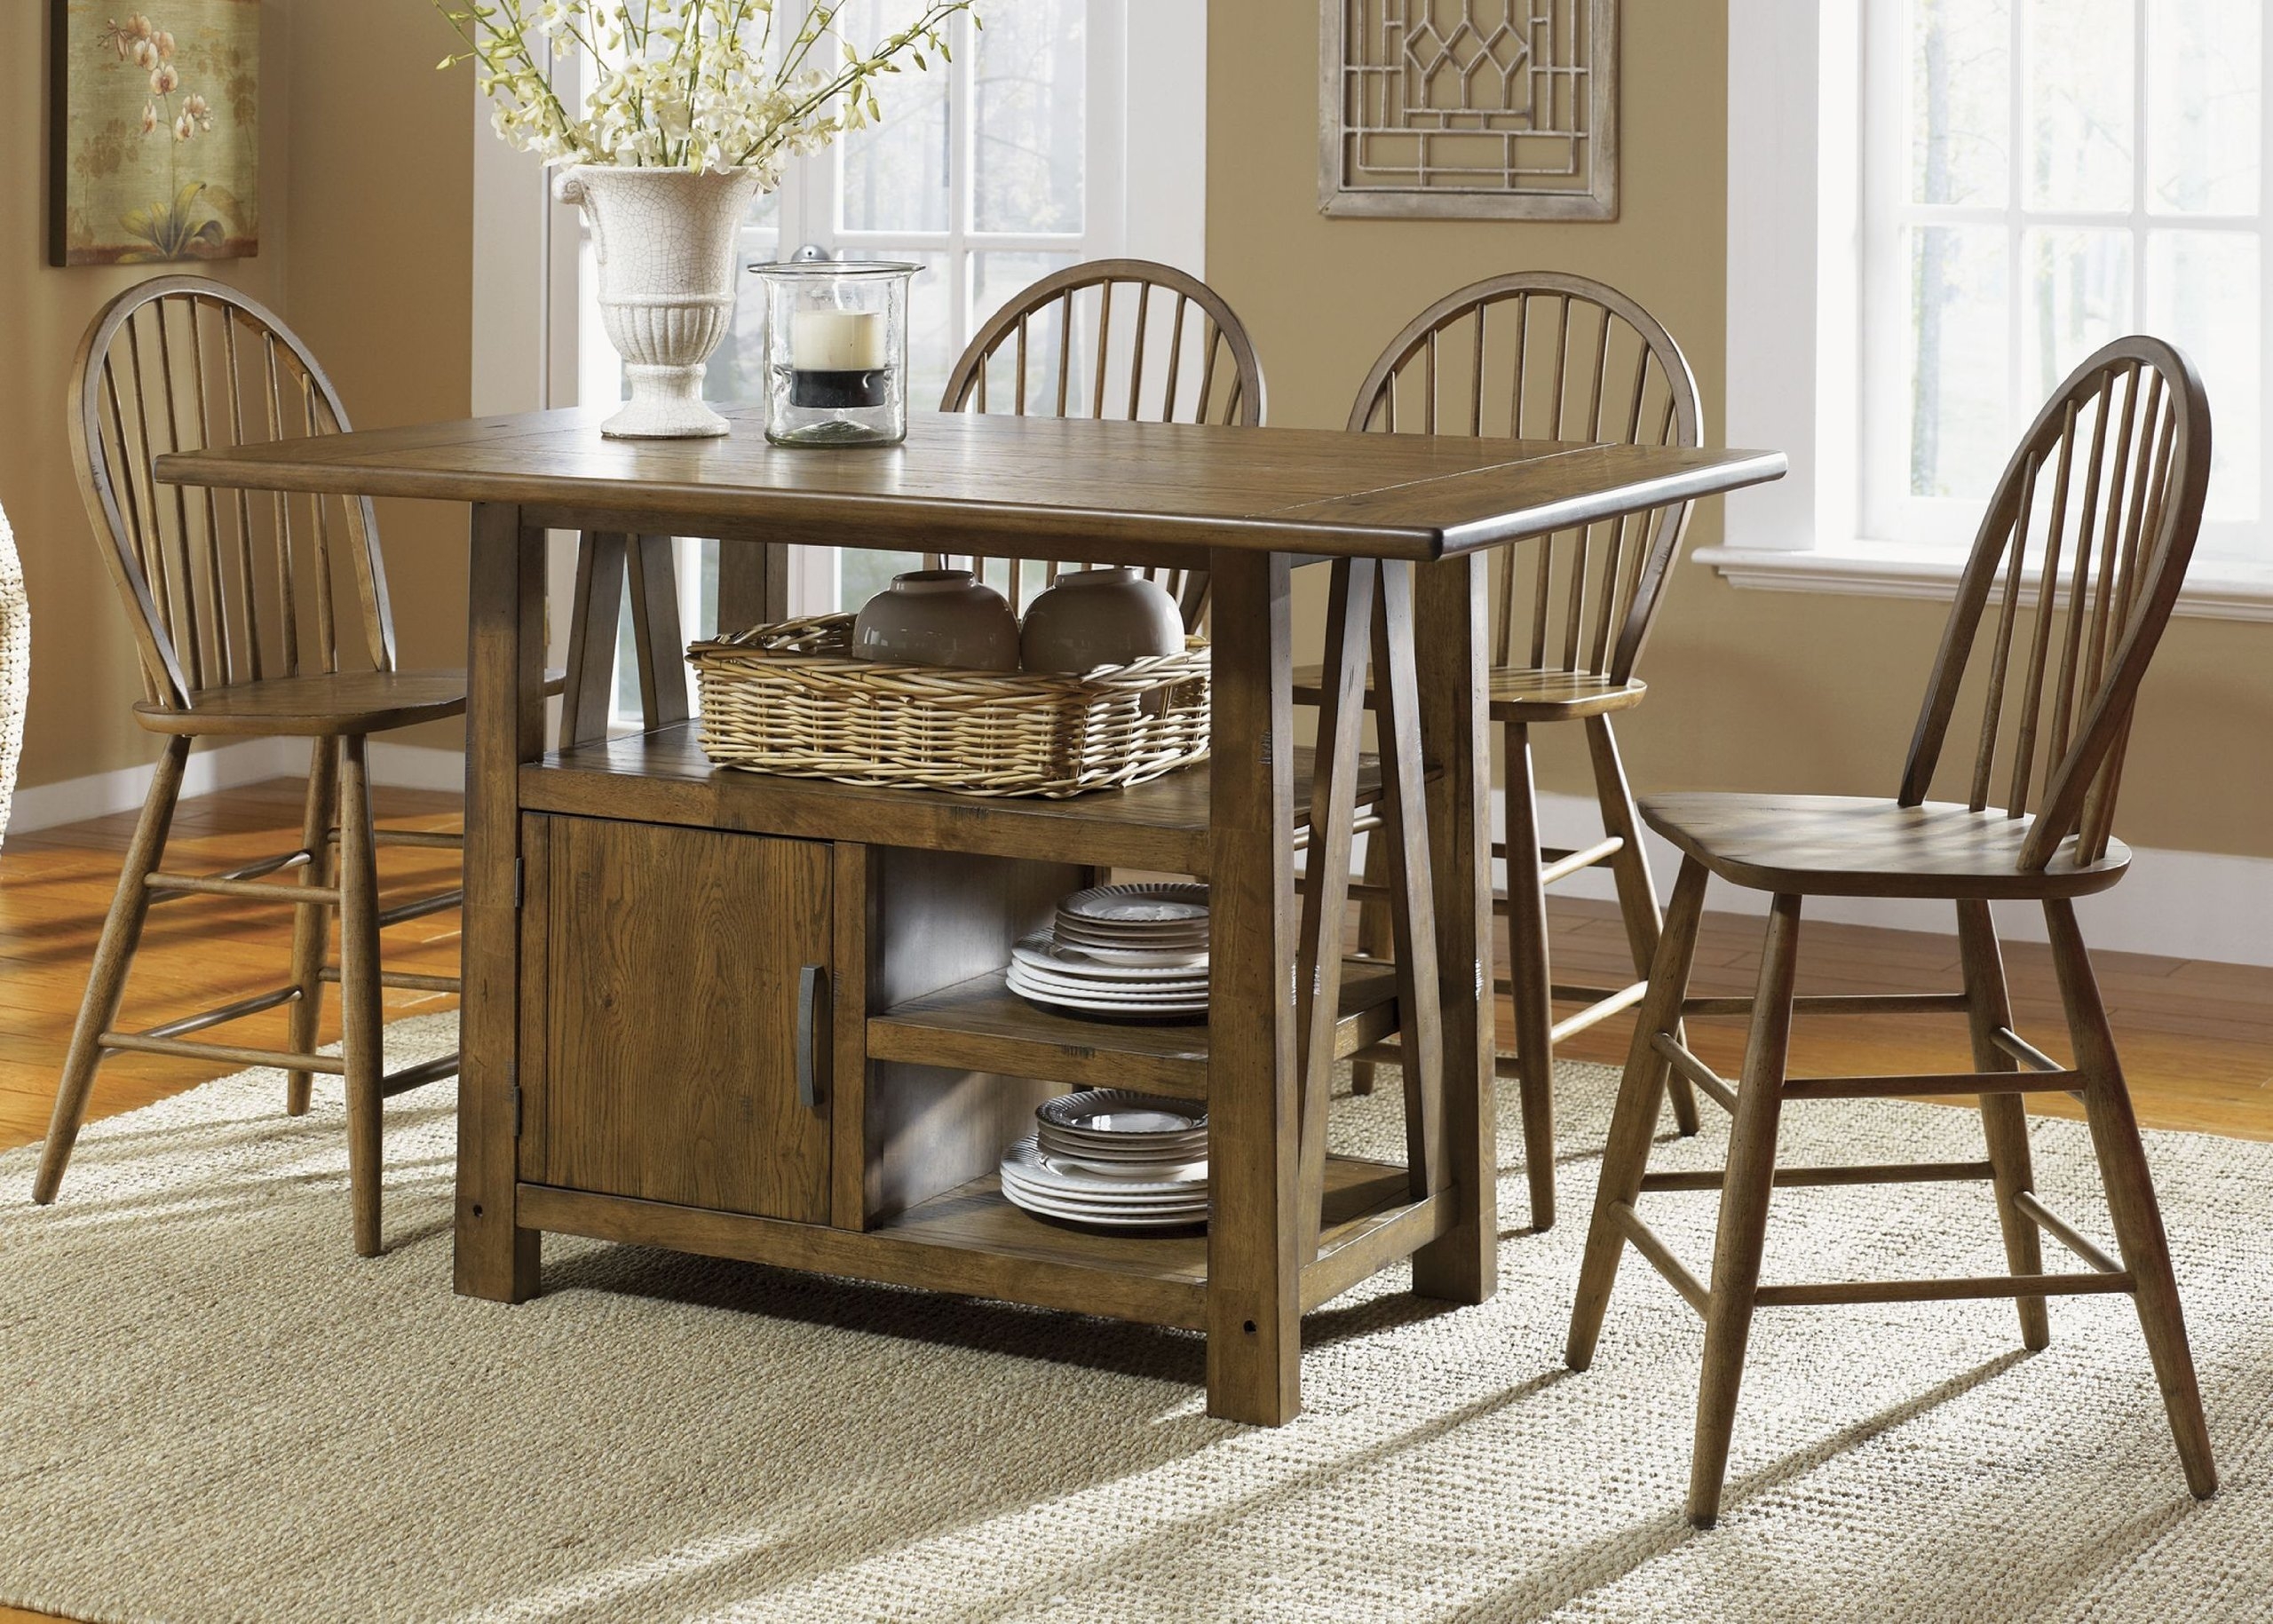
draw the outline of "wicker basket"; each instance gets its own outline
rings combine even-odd
[[[1000,673],[862,661],[849,656],[853,615],[836,614],[789,621],[694,645],[689,652],[701,685],[701,748],[715,763],[747,770],[875,786],[983,795],[1057,797],[1140,783],[1206,759],[1209,745],[1209,656],[1205,643],[1192,638],[1184,652],[1079,675]]]

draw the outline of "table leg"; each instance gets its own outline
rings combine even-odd
[[[788,618],[788,546],[784,543],[720,543],[717,625],[722,632],[733,632]]]
[[[1208,1407],[1211,1415],[1276,1426],[1300,1413],[1299,1125],[1293,970],[1295,927],[1292,842],[1290,567],[1285,556],[1224,550],[1213,555],[1214,646],[1210,829],[1211,972],[1208,1102],[1212,1197],[1208,1238]]]
[[[1470,1303],[1486,1301],[1496,1290],[1497,1178],[1492,941],[1490,747],[1486,709],[1488,627],[1487,554],[1421,566],[1416,606],[1421,726],[1425,757],[1441,770],[1429,789],[1429,812],[1442,1000],[1445,1135],[1461,1216],[1453,1229],[1414,1255],[1414,1286],[1418,1295]]]
[[[643,725],[648,731],[685,721],[690,715],[685,643],[681,630],[673,537],[643,534],[632,544],[630,574],[635,649],[642,699]]]
[[[473,508],[470,584],[461,1070],[454,1285],[458,1294],[511,1302],[534,1295],[539,1282],[539,1234],[515,1222],[519,915],[515,870],[519,853],[518,767],[543,751],[545,533],[524,527],[517,506],[479,503]]]
[[[560,749],[606,741],[614,693],[615,661],[625,573],[626,537],[618,532],[584,532],[581,535],[559,733]]]

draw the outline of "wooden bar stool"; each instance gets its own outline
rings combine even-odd
[[[288,1113],[306,1112],[313,1073],[343,1075],[347,1095],[353,1240],[361,1256],[380,1251],[381,1101],[457,1072],[455,1054],[383,1076],[382,987],[456,993],[458,978],[382,971],[378,936],[383,928],[457,906],[458,890],[379,906],[376,845],[459,846],[456,833],[375,829],[365,763],[368,735],[463,713],[467,688],[462,671],[400,672],[372,505],[363,498],[261,496],[158,485],[152,459],[170,452],[346,431],[340,398],[310,352],[270,311],[224,284],[195,276],[165,276],[136,285],[101,311],[83,343],[72,379],[69,424],[83,499],[139,645],[146,699],[133,708],[139,724],[166,740],[97,950],[60,1080],[33,1199],[53,1201],[80,1128],[94,1073],[106,1055],[124,1050],[286,1069]],[[149,907],[197,895],[277,903],[295,910],[289,981],[254,996],[139,1031],[113,1026]],[[218,875],[170,873],[160,867],[190,749],[199,738],[304,737],[313,743],[300,845]],[[192,1034],[289,1005],[289,1048],[275,1050],[193,1039]],[[340,985],[344,1034],[339,1058],[314,1053],[323,985]],[[325,963],[333,915],[341,933],[338,966]]]
[[[981,327],[955,364],[941,398],[941,411],[1260,426],[1264,418],[1265,390],[1260,360],[1244,326],[1220,294],[1176,266],[1136,258],[1089,261],[1043,277],[1018,293]],[[924,566],[964,566],[1002,589],[1014,611],[1023,613],[1027,597],[1057,578],[1062,566],[1055,560],[930,555]],[[1179,602],[1187,630],[1197,630],[1204,613],[1208,579],[1205,572],[1148,570]]]
[[[1497,1056],[1495,1071],[1518,1083],[1532,1228],[1546,1231],[1556,1220],[1552,1055],[1555,1044],[1638,1002],[1659,939],[1659,917],[1635,804],[1625,776],[1611,718],[1643,701],[1647,685],[1633,675],[1689,520],[1687,503],[1539,538],[1509,552],[1494,606],[1488,714],[1501,725],[1505,773],[1503,834],[1493,851],[1507,860],[1508,883],[1493,905],[1509,920],[1513,974],[1493,984],[1513,1002],[1515,1050]],[[1518,272],[1478,281],[1438,299],[1391,340],[1360,387],[1348,421],[1351,430],[1693,447],[1700,443],[1701,417],[1695,382],[1679,345],[1645,309],[1616,289],[1580,276]],[[1596,864],[1608,864],[1616,886],[1635,978],[1615,987],[1555,983],[1549,963],[1545,888]],[[1578,849],[1548,848],[1540,840],[1530,735],[1532,726],[1570,721],[1584,726],[1604,828],[1603,839]],[[1358,943],[1368,957],[1392,952],[1394,928],[1379,901],[1384,893],[1370,846]],[[1675,1080],[1672,1099],[1680,1132],[1697,1131],[1696,1105],[1685,1081]],[[1297,674],[1298,697],[1315,698],[1317,673]],[[1357,1090],[1371,1089],[1372,1064],[1354,1067]],[[1557,1021],[1556,999],[1584,1005]]]
[[[1754,1308],[2010,1295],[2016,1299],[2024,1345],[2047,1346],[2048,1295],[2119,1291],[2133,1295],[2190,1491],[2207,1498],[2217,1480],[2164,1230],[2111,1033],[2075,918],[2072,900],[2119,881],[2129,854],[2110,834],[2137,689],[2168,620],[2198,536],[2210,463],[2210,414],[2195,369],[2166,343],[2131,337],[2090,356],[2041,411],[2005,471],[1964,571],[1895,799],[1734,794],[1652,796],[1643,813],[1685,853],[1615,1109],[1565,1352],[1574,1370],[1590,1364],[1620,1257],[1631,1243],[1707,1320],[1688,1512],[1700,1527],[1716,1519]],[[1772,1192],[1796,1185],[1968,1180],[1992,1184],[2010,1273],[1989,1278],[1761,1284],[1762,1252]],[[1965,986],[1952,994],[1793,996],[1802,899],[1810,895],[1928,898],[1956,906]],[[1778,1168],[1778,1121],[1786,1101],[1979,1097],[1987,1152],[1982,1161]],[[1952,1074],[1789,1079],[1785,1071],[1794,1012],[1964,1014],[1976,1070]],[[2118,1250],[2111,1256],[2035,1195],[2022,1096],[2057,1090],[2081,1097],[2107,1196]],[[1989,904],[1995,899],[2043,906],[2075,1059],[2064,1066],[2015,1032]],[[1708,874],[1774,896],[1754,999],[1690,999],[1684,995]],[[1729,1161],[1722,1173],[1650,1175],[1645,1168],[1668,1066],[1733,1111]],[[1722,1197],[1709,1288],[1637,1214],[1644,1192],[1717,1188]],[[1927,799],[1992,598],[1996,603],[1975,747],[1957,764],[1970,788],[1962,804]],[[1731,1089],[1680,1037],[1683,1013],[1751,1015],[1742,1079]],[[2043,1234],[2078,1255],[2086,1270],[2047,1273],[2039,1254]],[[2003,809],[1989,804],[2000,757],[2006,763]]]

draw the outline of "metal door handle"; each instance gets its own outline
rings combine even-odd
[[[816,1080],[815,1042],[818,1005],[825,994],[825,967],[808,964],[800,969],[797,1010],[796,1065],[799,1103],[807,1109],[818,1109],[820,1100]]]

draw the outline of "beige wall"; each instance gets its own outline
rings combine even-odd
[[[342,391],[354,421],[367,426],[465,414],[469,397],[471,107],[468,78],[433,71],[450,37],[431,6],[369,0],[272,0],[262,7],[263,238],[259,257],[200,267],[276,307],[310,342]],[[150,760],[155,748],[127,713],[140,691],[128,624],[96,548],[71,469],[65,427],[67,379],[82,334],[99,307],[118,291],[167,267],[50,268],[44,258],[46,4],[16,0],[0,9],[0,142],[18,183],[0,189],[0,498],[17,531],[34,612],[34,671],[21,781],[28,788]],[[424,504],[383,504],[381,524],[405,664],[456,664],[463,659],[463,511]]]
[[[46,262],[45,206],[48,4],[20,0],[0,7],[0,151],[7,154],[9,184],[0,186],[0,503],[11,518],[23,558],[34,621],[34,666],[20,781],[27,787],[137,764],[156,754],[127,710],[141,693],[131,632],[90,529],[72,471],[66,431],[66,383],[81,337],[99,307],[120,290],[154,273],[151,266],[51,268]],[[284,180],[290,163],[283,122],[275,116],[290,45],[287,10],[273,3],[262,7],[262,251],[257,258],[216,264],[213,273],[267,303],[285,297],[291,214]]]
[[[1266,366],[1273,423],[1339,427],[1369,363],[1404,321],[1442,292],[1490,273],[1526,267],[1577,271],[1616,283],[1652,309],[1683,344],[1704,391],[1708,437],[1717,440],[1725,376],[1725,6],[1703,0],[1625,0],[1620,215],[1614,224],[1327,220],[1316,210],[1317,0],[1216,0],[1209,21],[1208,276],[1248,322]],[[1735,590],[1702,566],[1683,563],[1645,661],[1651,701],[1620,725],[1630,772],[1641,788],[1756,788],[1875,794],[1893,791],[1945,609],[1936,603]],[[2273,856],[2273,626],[2176,621],[2143,695],[2126,781],[2123,834],[2139,844]],[[1540,748],[1546,788],[1584,789],[1583,759],[1561,741]],[[1693,546],[1721,539],[1722,502],[1706,503],[1691,530]],[[1725,499],[1740,517],[1744,495]]]

